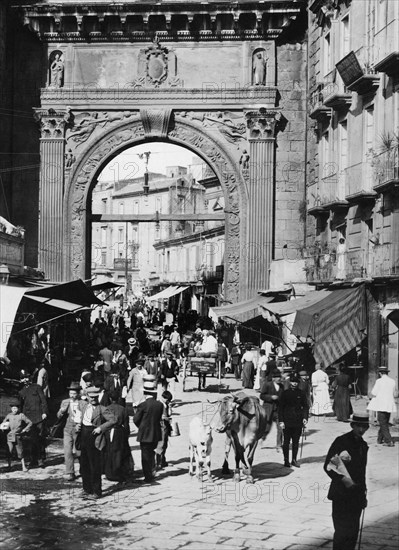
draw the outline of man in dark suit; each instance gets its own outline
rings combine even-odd
[[[263,402],[263,406],[266,412],[268,425],[273,423],[271,422],[276,422],[277,430],[276,450],[279,452],[282,445],[282,430],[280,427],[278,419],[278,409],[279,401],[283,391],[283,389],[280,383],[281,376],[280,371],[276,368],[271,374],[272,380],[263,379],[260,391],[260,397]]]
[[[333,550],[355,550],[362,510],[367,507],[366,493],[367,489],[365,480],[368,448],[367,444],[362,437],[369,427],[369,420],[368,415],[357,415],[353,414],[351,425],[352,431],[336,438],[329,450],[326,457],[324,468],[327,474],[332,480],[327,498],[332,500],[332,515],[334,527]],[[342,464],[346,468],[346,472],[342,472]]]
[[[291,374],[290,379],[290,387],[282,393],[279,404],[278,414],[280,425],[283,431],[284,440],[283,442],[284,466],[290,467],[289,456],[289,448],[290,442],[292,439],[292,461],[291,465],[299,468],[300,466],[297,460],[297,454],[299,446],[299,442],[302,431],[308,420],[309,409],[305,393],[298,389],[299,377],[295,374]]]
[[[134,423],[138,428],[137,440],[140,444],[141,452],[142,466],[145,482],[151,482],[154,480],[155,468],[155,450],[158,444],[162,439],[161,423],[163,411],[163,407],[162,403],[156,400],[157,390],[157,383],[154,375],[146,375],[143,380],[145,401],[139,404],[133,419]]]
[[[121,399],[122,391],[123,384],[120,376],[119,371],[118,365],[113,365],[111,373],[107,375],[104,381],[104,390],[109,393],[114,392],[118,393],[118,403],[123,405],[123,403],[120,403]]]
[[[30,467],[39,466],[44,467],[44,460],[46,456],[45,445],[45,421],[48,415],[48,408],[46,398],[40,385],[32,383],[32,376],[25,371],[21,371],[21,381],[25,385],[19,393],[20,400],[22,405],[21,410],[31,421],[33,425],[30,431],[32,442]]]
[[[174,386],[174,382],[178,381],[177,376],[179,368],[175,359],[172,352],[166,352],[166,359],[162,360],[160,370],[161,375],[160,377],[162,385],[164,390],[171,390],[173,395]]]
[[[102,451],[105,446],[105,439],[104,432],[115,426],[117,420],[113,413],[98,403],[99,388],[93,387],[87,388],[88,403],[84,403],[82,410],[82,417],[79,426],[81,433],[81,472],[83,483],[83,488],[82,497],[91,500],[98,500],[102,495],[101,477],[102,473]]]

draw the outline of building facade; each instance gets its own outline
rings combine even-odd
[[[374,383],[377,365],[388,364],[396,378],[398,373],[398,333],[392,312],[399,299],[399,90],[399,3],[388,0],[342,1],[315,0],[309,3],[309,115],[311,120],[308,137],[307,222],[306,270],[307,280],[318,288],[334,283],[365,282],[374,300],[369,304],[367,333],[363,353],[367,358],[369,369],[368,384]]]

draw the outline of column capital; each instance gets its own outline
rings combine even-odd
[[[42,109],[38,108],[34,110],[34,117],[37,122],[40,123],[41,139],[64,139],[66,125],[71,121],[71,115],[70,108],[62,109]]]
[[[273,110],[268,110],[265,108],[246,110],[245,115],[247,131],[247,137],[249,141],[255,141],[270,140],[275,138],[276,126],[281,117],[281,113]]]

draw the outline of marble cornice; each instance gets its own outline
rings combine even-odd
[[[164,108],[169,106],[175,109],[198,109],[202,110],[219,109],[241,109],[248,106],[248,104],[260,103],[271,108],[275,107],[277,98],[277,87],[250,86],[243,88],[228,88],[213,86],[207,88],[205,85],[203,89],[183,88],[143,88],[137,89],[125,87],[123,88],[105,89],[86,87],[67,87],[55,89],[47,88],[41,89],[41,106],[47,109],[64,104],[74,109],[93,109],[97,110],[112,109],[137,109],[149,106],[154,107],[159,106]]]
[[[136,42],[152,40],[155,33],[162,33],[162,41],[191,40],[203,41],[216,40],[247,40],[263,38],[278,38],[283,31],[293,23],[300,12],[306,8],[306,0],[266,0],[262,2],[210,2],[205,4],[200,2],[161,2],[154,4],[143,2],[122,2],[118,3],[102,2],[47,2],[28,5],[14,4],[14,8],[19,13],[24,24],[39,36],[41,40],[48,42],[62,41],[71,42]],[[247,26],[251,20],[252,29]],[[221,16],[225,17],[222,25]]]

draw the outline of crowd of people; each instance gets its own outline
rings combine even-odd
[[[260,348],[250,343],[242,345],[236,337],[230,350],[216,327],[202,328],[198,321],[193,331],[183,332],[177,324],[159,326],[159,311],[131,311],[130,322],[126,323],[126,313],[109,312],[106,318],[96,319],[90,328],[88,352],[82,357],[82,368],[67,385],[68,396],[59,402],[54,400],[51,384],[51,340],[47,329],[38,334],[42,355],[32,369],[23,369],[20,374],[21,387],[17,399],[11,399],[9,412],[0,427],[6,441],[9,468],[15,455],[21,462],[22,470],[46,466],[46,444],[49,434],[49,411],[57,402],[56,421],[50,431],[53,436],[57,431],[62,433],[66,481],[74,481],[79,473],[82,479],[82,499],[96,500],[102,497],[102,475],[111,481],[123,483],[133,480],[134,466],[129,440],[134,424],[137,429],[137,440],[140,445],[143,482],[152,483],[158,469],[168,467],[166,454],[172,429],[172,408],[178,385],[190,359],[198,354],[215,358],[219,377],[225,377],[229,373],[241,382],[243,388],[257,390],[268,421],[275,423],[277,430],[276,450],[283,452],[285,468],[300,467],[298,456],[300,440],[310,415],[336,415],[338,421],[351,422],[352,432],[335,441],[327,455],[325,469],[332,481],[329,497],[333,502],[333,517],[335,529],[334,548],[353,548],[352,541],[356,540],[360,514],[365,505],[365,472],[367,447],[362,438],[369,421],[353,414],[350,397],[351,380],[344,363],[339,364],[332,384],[322,364],[316,363],[313,370],[296,357],[284,358],[279,345],[267,339]],[[386,367],[379,367],[380,376],[370,395],[369,410],[377,413],[380,426],[378,444],[394,445],[389,429],[390,414],[396,411],[394,399],[395,384]],[[197,390],[206,389],[206,374],[199,373]],[[358,487],[358,497],[352,503],[353,492],[347,493],[353,485]],[[345,462],[345,452],[349,450],[353,459],[349,466]],[[342,466],[346,467],[345,476],[341,476]],[[344,500],[346,513],[341,513]],[[149,325],[155,329],[150,334]]]

